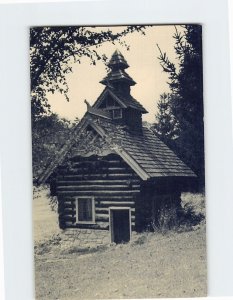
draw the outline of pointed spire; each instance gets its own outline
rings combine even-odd
[[[124,82],[125,85],[130,86],[135,85],[136,83],[124,70],[130,66],[128,64],[124,57],[118,49],[113,53],[113,54],[108,64],[107,63],[108,66],[111,70],[107,75],[100,83],[105,84],[103,85],[109,86],[109,83],[112,87],[120,82]]]
[[[111,58],[108,64],[109,68],[113,69],[117,68],[118,69],[123,69],[123,70],[129,67],[128,63],[127,62],[124,57],[118,49],[116,49]]]

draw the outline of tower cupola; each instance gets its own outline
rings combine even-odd
[[[108,64],[107,65],[110,69],[110,71],[105,78],[101,81],[99,82],[101,83],[111,88],[111,87],[115,89],[119,92],[123,94],[129,94],[130,92],[130,86],[132,86],[136,84],[136,82],[126,73],[125,68],[126,70],[129,66],[124,57],[120,52],[119,50],[116,50],[113,54]]]
[[[116,50],[107,64],[110,70],[106,77],[99,82],[106,86],[104,90],[97,100],[93,106],[94,110],[89,108],[89,113],[90,113],[107,118],[111,118],[113,122],[128,127],[129,130],[135,130],[138,132],[142,132],[142,114],[147,113],[146,109],[135,99],[131,96],[130,91],[131,86],[134,86],[136,83],[125,71],[129,66],[123,55],[121,54],[119,50]]]

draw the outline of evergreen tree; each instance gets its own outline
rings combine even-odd
[[[177,127],[176,131],[177,135],[176,137],[169,137],[169,141],[173,149],[182,160],[193,169],[199,177],[201,186],[204,187],[204,123],[203,119],[204,115],[203,106],[203,85],[202,62],[202,27],[199,25],[184,25],[182,32],[178,32],[177,27],[174,37],[175,41],[175,45],[174,49],[178,59],[178,67],[170,61],[166,54],[161,51],[159,47],[160,54],[159,59],[164,72],[167,72],[169,76],[169,82],[168,82],[171,92],[171,96],[168,101],[170,109],[171,120],[166,120],[173,126],[174,120],[172,121],[173,116]],[[162,112],[159,112],[158,123],[161,123],[160,117]],[[158,124],[157,128],[165,129]]]
[[[172,113],[171,104],[171,95],[166,93],[163,93],[160,97],[158,104],[158,112],[155,117],[156,117],[156,122],[154,125],[154,129],[156,133],[160,138],[162,140],[168,145],[172,145],[171,141],[175,139],[177,136],[177,126],[176,121]]]

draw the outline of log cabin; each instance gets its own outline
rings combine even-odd
[[[129,66],[122,54],[117,49],[113,54],[108,64],[110,71],[100,83],[106,87],[92,106],[86,100],[87,110],[83,118],[72,131],[72,138],[64,145],[56,158],[48,167],[38,180],[39,184],[49,182],[51,187],[51,194],[57,196],[59,225],[62,230],[72,229],[81,232],[87,230],[97,232],[100,236],[103,231],[108,235],[106,241],[118,243],[127,242],[131,239],[132,233],[158,226],[160,215],[164,210],[179,206],[181,193],[187,184],[196,178],[194,172],[146,126],[142,123],[142,115],[147,113],[146,109],[135,99],[131,95],[131,89],[136,83],[125,71]]]

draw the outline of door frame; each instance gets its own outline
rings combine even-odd
[[[131,239],[132,232],[131,223],[131,208],[129,207],[109,207],[109,227],[110,239],[111,243],[113,243],[114,237],[113,219],[113,211],[116,210],[128,210],[129,216],[129,227],[130,241]]]

